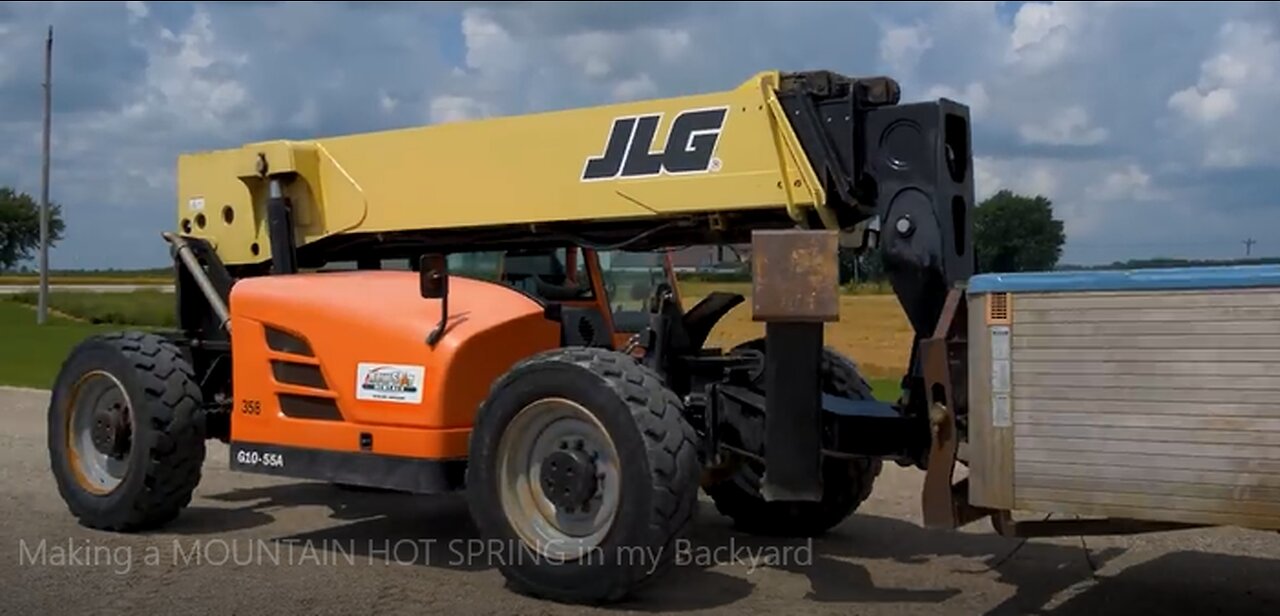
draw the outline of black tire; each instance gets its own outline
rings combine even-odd
[[[567,603],[604,603],[620,600],[669,570],[679,540],[684,537],[695,516],[700,470],[696,433],[684,417],[680,400],[654,373],[623,354],[599,349],[571,348],[542,353],[518,364],[496,383],[480,409],[470,443],[467,488],[469,508],[482,538],[502,544],[505,553],[490,555],[513,589],[528,595]],[[598,421],[616,451],[618,503],[604,540],[578,560],[539,554],[524,541],[504,510],[500,484],[503,467],[500,460],[502,437],[522,409],[537,401],[557,398],[573,401]]]
[[[48,413],[48,445],[51,467],[59,492],[73,515],[86,527],[121,532],[132,532],[157,528],[176,518],[189,501],[200,480],[205,454],[205,439],[199,423],[201,394],[188,363],[174,344],[160,336],[141,332],[124,332],[88,337],[72,350],[56,377]],[[130,449],[124,456],[124,475],[113,488],[93,489],[76,464],[81,448],[71,442],[77,433],[70,426],[73,408],[83,387],[96,380],[124,394],[128,411]]]
[[[705,490],[721,514],[733,520],[735,528],[748,533],[767,536],[810,537],[822,535],[852,515],[871,494],[875,482],[882,470],[880,459],[860,458],[854,459],[826,457],[822,466],[824,491],[822,500],[815,502],[766,501],[759,493],[759,478],[763,476],[764,464],[754,460],[742,460],[738,469],[727,478],[707,486]],[[830,348],[824,348],[821,366],[821,380],[824,393],[865,400],[873,399],[872,389],[859,373],[855,363]],[[735,347],[731,352],[750,351],[765,352],[764,339],[755,339]],[[757,386],[763,390],[763,374],[753,375]]]

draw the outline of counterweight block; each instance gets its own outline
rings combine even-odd
[[[766,470],[761,489],[762,496],[769,501],[820,501],[823,495],[821,418],[822,402],[820,372],[823,344],[823,323],[838,320],[838,236],[832,231],[784,230],[753,233],[753,320],[766,322],[765,399],[766,432],[765,451]]]

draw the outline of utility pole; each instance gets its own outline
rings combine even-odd
[[[1251,251],[1252,245],[1256,243],[1256,240],[1252,238],[1247,239],[1242,241],[1246,247],[1246,257],[1251,256]]]
[[[44,105],[42,187],[40,218],[40,251],[39,256],[40,284],[37,317],[37,323],[42,325],[47,321],[48,299],[48,285],[49,193],[51,114],[51,84],[52,28],[51,24],[48,29],[45,50]]]

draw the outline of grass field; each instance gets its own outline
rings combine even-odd
[[[76,340],[92,332],[136,326],[167,327],[174,325],[174,296],[170,293],[143,291],[128,293],[80,293],[72,291],[59,291],[50,294],[50,306],[59,316],[47,329],[36,328],[31,306],[37,302],[34,292],[0,298],[0,340],[6,341],[0,352],[0,384],[31,386],[51,380],[65,353]],[[827,345],[855,360],[880,399],[892,400],[897,397],[898,380],[909,359],[912,331],[894,295],[859,293],[840,296],[840,321],[825,327]],[[764,325],[751,320],[749,299],[729,313],[712,332],[708,345],[724,348],[764,335]],[[750,283],[721,283],[681,282],[681,293],[686,306],[691,306],[701,297],[714,290],[730,291],[750,296]]]
[[[828,346],[854,360],[870,383],[878,399],[891,401],[898,397],[899,380],[910,358],[913,333],[895,295],[875,293],[841,295],[840,300],[840,321],[825,325],[825,342]],[[713,283],[685,282],[680,284],[683,304],[689,308],[709,292],[718,290],[743,294],[749,299],[738,306],[722,319],[713,330],[707,345],[727,348],[764,335],[764,324],[751,321],[750,283]]]
[[[100,285],[117,284],[140,285],[163,285],[172,284],[172,278],[146,277],[112,277],[108,276],[96,277],[70,276],[66,277],[50,276],[50,285]],[[36,276],[0,275],[0,286],[17,286],[38,285],[40,279]]]
[[[28,306],[16,302],[0,301],[0,362],[0,385],[11,385],[46,389],[50,387],[58,369],[70,350],[81,340],[92,334],[120,329],[118,325],[97,325],[70,320],[57,316],[51,316],[44,327],[35,325],[36,312]]]
[[[49,293],[49,305],[51,309],[65,316],[95,324],[137,325],[152,327],[171,327],[176,325],[175,306],[175,297],[173,293],[149,290],[124,293],[104,293],[65,291],[57,291]],[[0,297],[0,301],[5,301],[36,305],[39,299],[34,291]]]

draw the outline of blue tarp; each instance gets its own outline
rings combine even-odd
[[[1037,272],[1002,274],[981,274],[969,278],[968,290],[970,294],[997,292],[1118,291],[1131,290],[1179,290],[1280,287],[1280,265],[1234,266],[1178,268],[1154,268],[1138,270]]]

